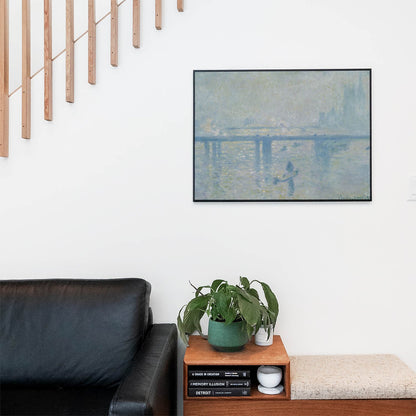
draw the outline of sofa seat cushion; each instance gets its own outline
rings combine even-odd
[[[1,391],[1,409],[0,414],[3,416],[59,416],[63,415],[68,416],[107,416],[112,398],[117,388],[91,387],[77,388],[73,387],[63,388],[62,387],[44,386],[36,388],[22,388],[11,386],[2,386]]]
[[[402,399],[416,398],[416,374],[394,355],[330,355],[326,356],[290,356],[291,376],[291,398],[295,400],[326,399]]]

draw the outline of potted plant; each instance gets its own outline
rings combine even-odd
[[[209,317],[208,334],[208,342],[216,349],[222,351],[236,351],[243,348],[253,333],[257,332],[262,325],[270,325],[275,326],[279,308],[277,300],[275,295],[267,284],[256,280],[250,281],[245,277],[240,277],[240,285],[230,285],[227,281],[220,279],[215,280],[209,285],[197,287],[191,285],[195,290],[195,296],[190,302],[182,307],[178,314],[177,323],[180,336],[184,342],[188,345],[188,336],[195,332],[202,334],[200,322],[205,313]],[[261,300],[258,292],[251,284],[258,283],[262,288],[266,303]]]

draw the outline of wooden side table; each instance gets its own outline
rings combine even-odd
[[[227,416],[246,416],[260,415],[272,412],[276,408],[276,404],[285,400],[290,400],[290,361],[280,336],[274,336],[274,341],[272,345],[267,347],[256,346],[253,341],[249,342],[242,351],[230,353],[217,352],[209,345],[208,341],[199,336],[190,336],[189,345],[185,353],[183,369],[184,416],[199,416],[221,414],[227,414]],[[188,397],[188,371],[194,369],[199,369],[205,366],[210,369],[220,366],[232,369],[249,369],[251,373],[251,395],[242,397]],[[257,391],[257,368],[262,365],[273,365],[281,367],[283,371],[283,377],[284,391],[278,395],[266,395]]]

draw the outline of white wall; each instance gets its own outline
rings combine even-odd
[[[412,0],[384,1],[278,0],[186,0],[184,14],[176,13],[175,2],[164,3],[164,30],[154,30],[153,1],[142,0],[142,49],[131,47],[131,0],[120,6],[120,58],[117,70],[109,65],[109,18],[97,27],[98,46],[97,86],[87,84],[87,40],[85,36],[76,46],[76,104],[65,104],[64,54],[54,64],[54,122],[43,121],[43,73],[33,79],[33,138],[29,141],[20,138],[20,91],[10,100],[10,158],[0,160],[0,278],[142,276],[153,284],[152,304],[156,321],[175,321],[178,309],[193,295],[188,280],[200,285],[220,276],[235,282],[240,274],[267,281],[278,294],[281,310],[277,326],[290,354],[347,353],[395,353],[416,370],[416,318],[415,307],[416,279],[416,202],[407,202],[409,175],[416,175],[415,75],[416,59],[414,52],[416,2]],[[348,68],[373,67],[373,203],[192,203],[192,69],[319,68]],[[13,24],[11,38],[11,90],[20,83],[20,26]],[[34,72],[42,65],[42,19],[33,17]],[[64,48],[62,11],[55,5],[55,53]],[[85,11],[76,3],[77,35],[86,28]],[[11,4],[11,15],[20,18],[17,4]],[[37,14],[42,2],[35,0],[31,10]],[[101,16],[108,8],[108,2],[99,4]]]

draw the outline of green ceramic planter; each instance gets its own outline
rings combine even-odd
[[[248,335],[243,321],[233,322],[227,325],[223,322],[214,321],[210,319],[208,329],[208,341],[216,350],[224,352],[232,352],[241,350],[248,341]]]

